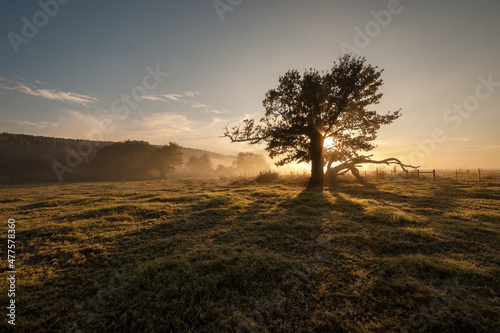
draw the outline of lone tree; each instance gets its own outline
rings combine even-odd
[[[302,76],[295,70],[291,70],[279,78],[279,87],[268,91],[263,102],[265,113],[258,124],[252,119],[245,119],[242,124],[231,129],[225,128],[224,136],[229,138],[232,142],[267,143],[266,149],[272,158],[277,157],[281,158],[275,165],[283,165],[294,161],[311,163],[311,175],[307,189],[322,190],[324,182],[325,151],[324,144],[326,139],[350,145],[352,149],[365,148],[375,139],[377,131],[381,125],[389,124],[400,116],[400,110],[381,115],[374,111],[367,109],[370,105],[378,104],[383,94],[377,92],[383,82],[381,78],[382,70],[366,63],[366,58],[347,54],[340,57],[329,72],[320,72],[315,69],[306,70]]]

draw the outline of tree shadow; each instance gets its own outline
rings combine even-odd
[[[80,212],[72,218],[81,219],[114,216],[113,214],[129,214],[144,227],[117,234],[117,240],[108,237],[98,239],[105,250],[98,248],[80,248],[76,250],[87,260],[79,265],[70,264],[61,271],[61,275],[47,278],[36,287],[47,290],[44,295],[49,295],[51,288],[61,279],[81,282],[82,287],[62,296],[62,300],[74,306],[84,304],[84,310],[71,315],[94,316],[93,311],[104,313],[116,305],[107,299],[115,296],[114,291],[127,290],[127,281],[134,272],[134,267],[144,262],[188,251],[201,250],[211,251],[219,246],[232,246],[236,249],[258,249],[278,254],[285,258],[292,258],[311,267],[330,267],[331,272],[345,276],[345,282],[354,277],[357,263],[350,255],[370,255],[385,256],[399,254],[460,252],[464,243],[452,240],[439,240],[425,230],[419,234],[396,228],[414,222],[401,220],[391,224],[370,217],[364,205],[353,199],[368,199],[376,201],[380,206],[395,204],[405,204],[418,215],[435,215],[437,210],[453,210],[458,206],[460,198],[471,193],[450,183],[435,182],[427,195],[414,196],[410,193],[396,193],[381,186],[345,186],[327,189],[327,193],[304,191],[289,199],[269,198],[270,205],[266,204],[268,197],[259,196],[263,203],[254,203],[260,207],[245,206],[237,211],[223,211],[217,216],[219,207],[190,206],[185,209],[195,209],[188,220],[183,219],[180,211],[155,211],[160,208],[140,209],[134,205],[119,205],[120,211],[111,211],[105,207],[96,207],[91,210]],[[497,194],[479,190],[471,195],[494,198]],[[306,279],[311,279],[309,271],[298,267],[297,272]],[[116,275],[124,276],[114,287],[109,285]],[[56,254],[51,257],[38,256],[32,260],[47,260],[60,256]],[[332,225],[331,230],[325,230],[325,222]],[[256,213],[269,208],[263,216]],[[127,266],[131,271],[118,272]],[[331,264],[332,260],[340,264],[335,267]],[[24,234],[24,238],[28,239],[34,235]],[[151,203],[147,196],[143,202]],[[56,327],[63,329],[64,322]],[[353,267],[343,265],[350,262]]]
[[[381,189],[382,186],[386,188],[392,184],[388,182],[381,184],[366,183],[362,185],[344,184],[343,186],[331,187],[328,189],[332,195],[346,194],[353,197],[361,199],[368,199],[376,201],[382,205],[388,205],[392,204],[407,205],[418,213],[427,214],[435,214],[436,210],[445,211],[451,211],[459,205],[459,199],[469,195],[467,191],[451,183],[443,182],[424,183],[412,182],[408,184],[406,192],[399,192],[388,189]],[[403,185],[400,183],[396,183],[394,189],[397,190]],[[413,185],[417,188],[412,189]]]
[[[78,310],[70,311],[52,329],[68,330],[80,327],[87,327],[85,323],[72,317],[111,318],[116,315],[117,304],[113,299],[128,291],[135,274],[135,267],[146,261],[204,251],[208,253],[219,253],[221,248],[227,247],[244,250],[250,252],[254,249],[284,258],[300,261],[304,257],[312,259],[320,246],[315,240],[321,232],[322,218],[335,207],[324,193],[304,191],[289,200],[276,199],[270,201],[275,203],[276,209],[260,221],[251,207],[247,207],[234,214],[213,215],[213,210],[189,207],[185,209],[194,210],[187,220],[180,214],[164,214],[154,215],[129,212],[144,228],[135,229],[118,234],[114,237],[100,238],[99,243],[103,250],[92,252],[91,248],[76,247],[76,256],[83,259],[80,263],[63,263],[58,276],[48,277],[36,287],[43,291],[33,299],[45,298],[51,286],[63,278],[66,281],[80,281],[81,289],[75,288],[61,297],[62,302],[68,302],[69,308]],[[114,214],[105,207],[99,207],[90,211],[82,212],[72,217],[76,219],[95,218]],[[291,279],[306,277],[310,273],[300,266],[282,274],[289,274]],[[43,257],[38,256],[36,260],[50,261],[54,256],[62,259],[60,255]],[[48,328],[50,324],[49,320],[36,323]],[[70,259],[72,253],[65,253],[66,259]],[[38,309],[39,314],[44,315],[45,310]],[[30,321],[33,317],[26,316]]]
[[[336,197],[348,221],[343,228],[364,236],[350,237],[349,244],[358,251],[364,247],[381,256],[405,254],[466,253],[470,251],[482,251],[482,246],[487,247],[495,236],[487,223],[488,219],[494,220],[497,215],[493,212],[477,213],[477,208],[471,207],[470,213],[466,203],[476,204],[469,200],[477,197],[490,199],[489,206],[494,207],[493,202],[497,194],[491,191],[476,190],[450,182],[438,182],[429,183],[411,182],[412,185],[402,189],[402,184],[397,184],[393,189],[384,184],[368,188],[360,186],[348,186],[329,189],[332,196]]]
[[[336,200],[333,209],[342,213],[351,214],[362,214],[365,212],[365,208],[359,203],[349,199],[343,196],[338,192],[334,191],[330,191],[330,193]]]

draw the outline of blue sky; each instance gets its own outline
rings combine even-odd
[[[209,1],[108,1],[51,0],[47,1],[0,1],[0,131],[75,138],[100,135],[105,140],[141,139],[159,145],[173,140],[184,146],[231,154],[241,151],[262,151],[263,147],[229,143],[227,139],[219,138],[225,125],[235,125],[246,117],[259,118],[263,113],[262,101],[267,90],[278,86],[278,77],[290,69],[303,70],[310,67],[327,70],[348,46],[372,64],[385,69],[382,103],[374,107],[381,112],[402,108],[403,116],[393,124],[381,129],[375,156],[380,157],[396,156],[424,167],[475,167],[492,168],[500,166],[499,120],[500,90],[500,3],[496,1],[444,1],[436,2],[412,0],[274,1],[227,0]],[[133,93],[144,98],[127,102],[122,97]],[[150,71],[162,71],[159,82],[151,76]],[[38,31],[31,32],[26,22]]]

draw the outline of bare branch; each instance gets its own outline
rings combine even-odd
[[[330,163],[327,170],[327,174],[330,181],[334,180],[336,176],[344,174],[349,171],[356,177],[359,181],[364,182],[362,178],[359,173],[358,164],[374,164],[399,165],[404,172],[407,172],[407,168],[411,168],[416,169],[420,166],[414,166],[402,163],[399,159],[393,157],[381,160],[372,160],[371,158],[372,154],[368,156],[359,156],[338,165],[332,168]]]

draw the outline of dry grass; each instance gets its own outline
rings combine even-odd
[[[86,332],[129,331],[217,332],[222,331],[251,332],[410,332],[416,331],[495,332],[500,326],[500,183],[492,182],[457,184],[450,182],[375,182],[373,187],[345,184],[322,194],[303,192],[303,187],[290,183],[267,185],[231,185],[227,182],[195,179],[173,181],[94,183],[2,187],[0,209],[5,220],[15,217],[17,226],[18,260],[17,332],[82,331]],[[7,304],[6,292],[1,294],[1,304]],[[0,330],[7,325],[3,319]],[[2,241],[6,245],[5,231]]]

